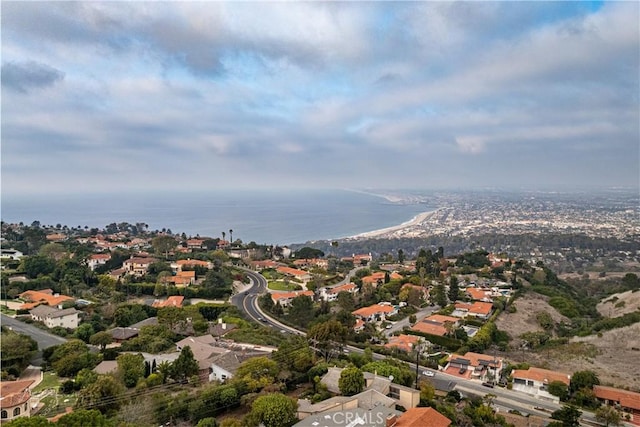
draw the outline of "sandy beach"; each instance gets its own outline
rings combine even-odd
[[[408,221],[398,225],[362,233],[350,237],[347,239],[357,239],[378,238],[385,237],[383,238],[400,237],[412,237],[412,234],[419,233],[418,229],[425,222],[429,220],[435,216],[439,209],[435,209],[437,210],[420,213]]]

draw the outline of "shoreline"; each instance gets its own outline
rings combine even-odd
[[[347,237],[345,240],[353,240],[373,238],[384,236],[387,237],[392,237],[386,235],[399,232],[400,231],[409,231],[413,228],[419,226],[432,217],[441,209],[439,208],[430,211],[426,211],[415,216],[411,219],[401,224],[380,229],[370,231]]]

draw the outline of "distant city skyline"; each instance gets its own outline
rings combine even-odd
[[[2,114],[1,175],[2,195],[134,191],[192,191],[227,188],[339,188],[548,189],[640,187],[640,3],[634,2],[166,2],[39,2],[2,1]]]

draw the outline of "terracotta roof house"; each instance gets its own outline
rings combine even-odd
[[[202,244],[203,246],[204,240],[202,239],[188,239],[186,243],[187,244],[187,248],[192,249],[202,249]]]
[[[452,314],[452,316],[464,318],[468,316],[476,317],[482,319],[488,319],[493,311],[493,303],[487,302],[476,301],[472,303],[468,303],[460,302],[455,304],[455,310]]]
[[[379,271],[381,272],[376,272],[362,278],[362,284],[371,284],[375,287],[384,283],[387,272],[383,271]],[[404,277],[396,272],[392,272],[389,276],[389,280],[401,279]]]
[[[281,266],[276,268],[276,271],[282,274],[293,277],[303,282],[303,283],[309,281],[311,278],[311,274],[306,271],[292,268],[288,267]]]
[[[547,392],[547,388],[550,383],[556,381],[560,381],[567,385],[570,383],[570,375],[559,372],[533,367],[526,370],[515,370],[512,372],[513,382],[513,390],[523,392],[532,395],[541,397],[559,403],[559,398]]]
[[[604,386],[596,385],[593,389],[596,398],[604,404],[616,406],[621,409],[624,415],[630,415],[630,422],[640,426],[640,393]]]
[[[492,301],[491,294],[492,294],[491,290],[479,288],[471,287],[464,289],[468,296],[474,300],[481,301],[490,302]]]
[[[431,407],[421,407],[419,408],[410,408],[400,416],[394,426],[397,427],[447,427],[452,423],[449,419]]]
[[[357,318],[359,318],[366,322],[369,322],[381,320],[385,320],[386,317],[396,314],[398,309],[389,303],[379,303],[370,306],[361,308],[351,312]]]
[[[178,260],[170,266],[176,271],[181,271],[185,268],[201,267],[210,269],[214,266],[211,262],[199,260],[191,259],[185,259],[181,260]]]
[[[454,354],[450,355],[448,364],[445,367],[444,372],[448,374],[465,378],[478,379],[483,381],[489,379],[492,375],[494,380],[498,377],[503,365],[503,359],[489,355],[471,352],[468,352],[463,355]]]
[[[426,317],[412,327],[411,330],[415,331],[439,336],[443,336],[447,334],[449,328],[454,328],[459,325],[460,319],[455,317],[436,314]]]
[[[155,300],[152,305],[152,307],[158,308],[171,307],[182,307],[183,302],[184,300],[184,296],[181,296],[177,295],[175,296],[170,296],[165,300]]]
[[[400,334],[402,335],[394,336],[390,337],[388,343],[383,346],[389,348],[396,348],[400,350],[404,351],[408,353],[412,351],[414,347],[420,338],[415,335],[410,335]]]
[[[275,292],[271,293],[271,297],[274,303],[274,304],[279,302],[281,306],[285,307],[289,305],[294,298],[304,295],[308,296],[313,299],[314,292],[309,290],[307,291],[303,291],[281,292]]]
[[[31,414],[31,393],[30,386],[35,382],[32,380],[26,380],[22,381],[4,381],[0,382],[0,422],[4,423],[20,417],[29,417]]]
[[[19,294],[19,297],[27,302],[20,307],[20,309],[28,310],[42,304],[60,308],[65,301],[73,301],[74,299],[69,296],[58,294],[54,294],[51,289],[38,290],[40,291],[29,290]]]

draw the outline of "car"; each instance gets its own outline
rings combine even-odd
[[[262,317],[258,317],[258,320],[261,322],[266,322],[266,319]]]
[[[493,388],[494,388],[495,384],[494,382],[483,382],[482,385],[486,387]]]
[[[281,333],[285,334],[286,332],[287,334],[287,331],[283,329],[281,329],[280,332]]]
[[[465,368],[464,366],[460,368],[459,373],[460,374],[464,374],[466,371],[466,366]]]
[[[392,325],[390,324],[385,327],[387,329],[391,329],[392,327]]]
[[[422,372],[423,375],[429,377],[434,377],[435,375],[436,374],[432,371],[430,371],[426,370]]]

